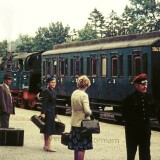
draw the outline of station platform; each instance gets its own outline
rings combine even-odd
[[[32,115],[38,115],[41,113],[38,111],[28,110],[16,108],[16,115],[11,115],[10,124],[10,128],[24,128],[24,146],[0,146],[0,160],[36,160],[34,159],[41,160],[74,160],[74,152],[68,149],[67,146],[62,145],[60,141],[60,135],[53,135],[52,146],[58,152],[45,152],[43,149],[44,142],[43,138],[43,134],[41,134],[39,130],[33,123],[30,119]],[[93,145],[94,149],[86,151],[85,156],[85,160],[126,160],[126,152],[125,139],[124,126],[120,125],[106,123],[104,122],[100,122],[101,132],[100,134],[93,134]],[[160,146],[159,148],[160,140],[160,132],[156,131],[152,131],[151,146],[151,152],[152,160],[160,160]],[[70,131],[70,116],[65,116],[59,115],[62,122],[65,123],[66,127],[65,131]],[[138,160],[138,151],[135,160]]]

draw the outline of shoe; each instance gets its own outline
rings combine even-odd
[[[54,150],[45,146],[43,147],[44,151],[51,152],[56,152],[56,150]]]

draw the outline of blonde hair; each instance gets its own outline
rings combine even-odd
[[[89,78],[85,75],[83,75],[79,77],[77,81],[77,87],[83,89],[89,87],[91,84]]]

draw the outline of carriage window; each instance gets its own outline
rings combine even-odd
[[[105,57],[102,57],[101,60],[101,76],[106,76],[106,67],[107,61]]]
[[[83,62],[83,58],[80,59],[81,66],[80,70],[82,76],[83,74],[83,68],[84,70],[83,65],[84,65]]]
[[[75,58],[75,66],[74,64],[75,70],[75,76],[78,76],[80,72],[80,62],[79,58]]]
[[[90,76],[90,57],[87,57],[87,75]]]
[[[134,76],[136,76],[140,74],[141,72],[141,61],[140,56],[135,56],[134,59]]]
[[[147,73],[148,69],[147,71],[148,61],[148,57],[146,52],[142,57],[143,61],[143,73],[144,73],[148,74]]]
[[[53,60],[53,76],[55,77],[57,74],[57,61],[55,60]]]
[[[73,76],[73,59],[71,59],[70,64],[71,62],[70,69],[71,69],[70,72],[71,76]]]
[[[65,59],[65,76],[67,76],[68,72],[68,59]]]
[[[128,76],[131,76],[132,74],[132,56],[130,54],[128,57]]]
[[[120,55],[119,60],[119,75],[122,76],[123,76],[123,57],[124,56]]]
[[[50,73],[51,69],[51,62],[49,60],[47,63],[47,69],[46,67],[47,73],[47,75],[50,75],[51,71]]]
[[[118,69],[117,71],[118,67],[118,58],[117,57],[113,57],[112,60],[112,76],[117,76],[118,74]]]
[[[45,71],[46,66],[46,62],[44,60],[43,63],[43,75],[44,77],[46,72]]]
[[[97,59],[96,58],[92,58],[92,76],[96,76],[97,74]]]
[[[64,76],[65,72],[65,61],[64,60],[60,60],[60,76]]]

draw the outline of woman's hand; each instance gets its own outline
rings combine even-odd
[[[45,118],[45,114],[41,114],[40,117]]]

